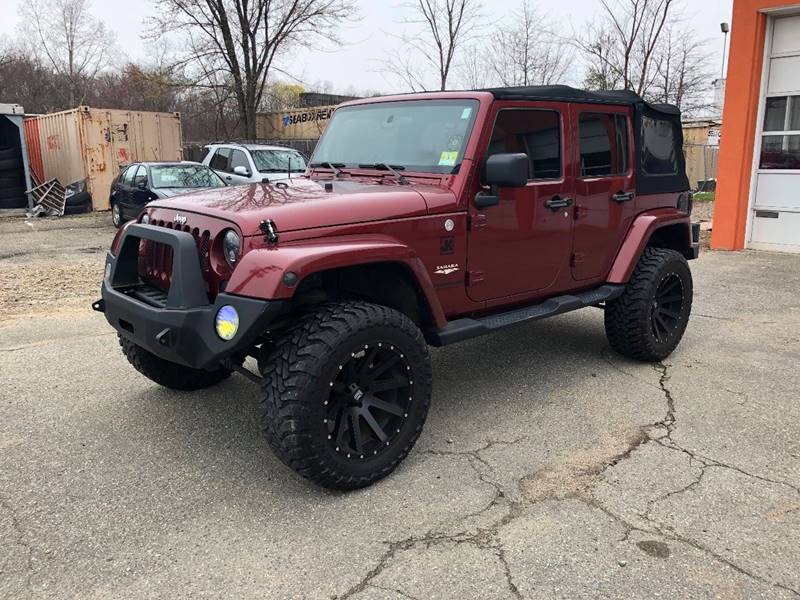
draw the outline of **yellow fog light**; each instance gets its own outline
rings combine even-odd
[[[239,324],[239,317],[237,311],[231,305],[226,305],[219,309],[215,321],[215,327],[217,335],[222,339],[226,341],[233,339],[237,332]]]

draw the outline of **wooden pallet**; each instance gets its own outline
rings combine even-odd
[[[36,207],[43,207],[36,212],[44,212],[49,215],[54,216],[63,216],[65,208],[66,199],[65,194],[65,188],[61,185],[57,179],[52,179],[34,187],[30,191],[34,204],[34,211],[36,211]]]

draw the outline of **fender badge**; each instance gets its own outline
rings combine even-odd
[[[445,265],[437,266],[434,273],[438,275],[448,275],[452,273],[456,272],[460,270],[460,266],[457,264],[449,264]]]
[[[178,213],[177,213],[174,218],[174,223],[175,223],[182,226],[186,224],[187,220],[187,217]]]

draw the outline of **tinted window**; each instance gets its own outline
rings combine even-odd
[[[151,167],[152,188],[194,188],[221,187],[225,185],[223,181],[211,170],[205,166],[185,165],[172,165],[168,166],[163,166]]]
[[[552,179],[561,177],[560,121],[558,112],[542,110],[509,109],[500,111],[495,122],[487,156],[502,153],[526,153],[529,159],[529,179]]]
[[[250,173],[250,167],[249,162],[244,152],[240,150],[233,150],[231,155],[230,166],[230,172],[233,172],[237,166],[241,166],[245,168]]]
[[[123,174],[120,180],[122,184],[129,186],[133,186],[133,179],[138,167],[137,165],[132,165],[127,168]]]
[[[140,165],[137,170],[134,177],[133,185],[137,187],[141,186],[146,184],[147,180],[147,172],[145,167]]]
[[[678,173],[678,158],[676,148],[676,125],[670,121],[646,117],[642,118],[641,168],[644,173],[651,175],[673,175]]]
[[[472,100],[418,100],[380,103],[346,107],[337,110],[314,153],[313,162],[341,163],[350,168],[363,164],[384,163],[414,171],[437,173],[452,173],[460,164],[474,121],[479,102]]]
[[[232,150],[225,148],[220,148],[215,151],[215,153],[210,162],[210,167],[215,170],[226,171],[228,170],[228,159]]]
[[[579,119],[579,127],[581,162],[581,177],[600,177],[627,173],[628,168],[628,140],[627,117],[623,115],[619,115],[603,113],[582,113]]]

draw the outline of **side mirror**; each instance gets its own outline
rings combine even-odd
[[[234,167],[234,174],[241,176],[249,177],[251,175],[250,174],[249,170],[245,167],[241,165]]]
[[[476,195],[474,203],[477,208],[481,209],[499,204],[498,187],[523,187],[528,183],[529,165],[528,156],[524,153],[503,153],[492,155],[487,159],[482,176],[482,183],[491,187],[490,193],[481,192]]]

